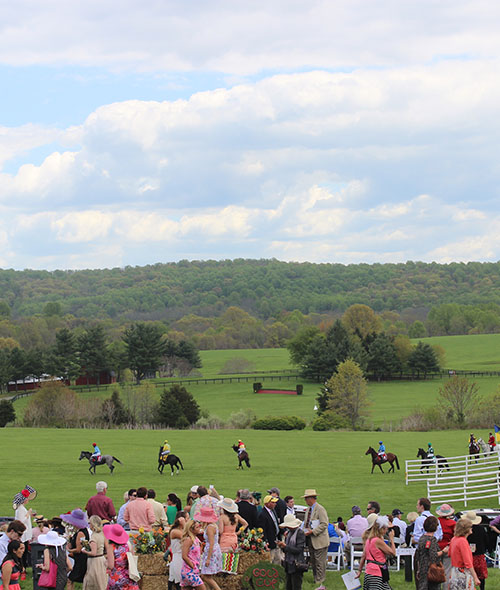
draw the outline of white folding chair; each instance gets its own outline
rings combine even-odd
[[[336,549],[330,552],[330,546],[327,555],[327,569],[336,569],[338,571],[345,566],[345,560],[343,550],[343,546],[342,541],[340,537],[329,537],[329,544],[333,543],[337,545]]]
[[[349,541],[350,543],[350,568],[352,572],[355,569],[354,564],[355,560],[361,558],[363,554],[363,541],[362,537],[351,537]]]
[[[497,536],[496,544],[493,567],[496,568],[500,568],[500,535]]]

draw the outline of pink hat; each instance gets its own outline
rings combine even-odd
[[[212,507],[206,506],[202,506],[198,514],[194,519],[200,522],[213,523],[218,521],[218,517]]]
[[[103,533],[106,538],[111,541],[117,544],[122,545],[126,544],[129,540],[129,535],[121,525],[117,524],[111,524],[103,526]]]

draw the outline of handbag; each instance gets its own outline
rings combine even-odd
[[[389,582],[390,576],[387,561],[381,562],[377,561],[373,559],[366,559],[366,562],[375,564],[379,566],[381,573],[382,581],[385,582]],[[372,555],[370,548],[370,556]],[[368,556],[368,551],[367,554]]]
[[[446,580],[445,570],[443,565],[440,563],[430,563],[428,570],[427,576],[427,580],[432,583],[438,584],[439,583],[444,583]]]
[[[295,562],[295,568],[296,572],[300,572],[304,573],[308,571],[309,569],[309,564],[307,559],[306,558],[302,559],[297,559],[296,557]]]
[[[138,570],[138,559],[136,555],[129,551],[125,554],[127,555],[128,565],[128,575],[130,579],[136,582],[140,581],[141,575]]]
[[[55,588],[56,585],[58,566],[51,560],[49,568],[49,571],[42,571],[39,578],[38,582],[38,586],[46,588]]]

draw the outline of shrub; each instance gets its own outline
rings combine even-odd
[[[0,401],[0,427],[4,427],[10,422],[14,421],[16,417],[15,410],[12,401],[8,400]]]
[[[450,422],[446,415],[441,410],[439,407],[434,406],[429,408],[421,409],[417,409],[410,415],[402,419],[398,429],[404,431],[420,431],[443,430],[450,428]]]
[[[317,431],[336,430],[340,429],[349,428],[350,426],[349,420],[343,416],[336,413],[332,411],[326,411],[315,419],[312,424],[313,430]]]
[[[295,416],[281,416],[277,417],[273,416],[268,416],[255,421],[252,425],[252,429],[265,430],[301,430],[305,428],[306,424],[304,420]]]
[[[233,412],[229,417],[227,424],[227,428],[240,429],[246,429],[251,427],[257,417],[254,411],[250,409],[245,409],[237,412]]]

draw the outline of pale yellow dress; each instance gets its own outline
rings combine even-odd
[[[103,533],[92,532],[90,540],[95,542],[97,546],[97,554],[95,557],[89,556],[87,562],[87,570],[83,582],[83,590],[106,590],[108,582],[108,576],[106,570],[107,564],[104,546],[105,540]]]

